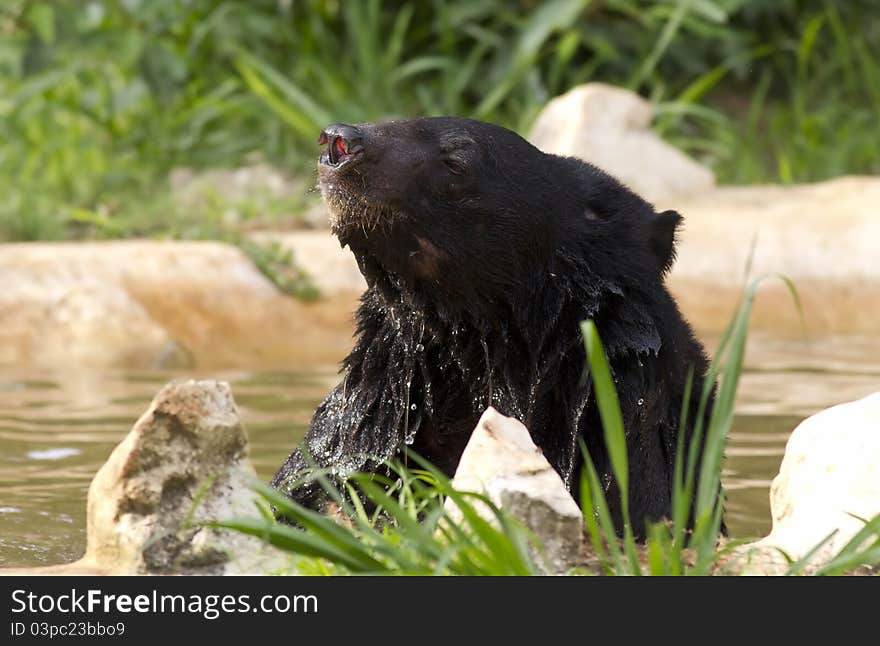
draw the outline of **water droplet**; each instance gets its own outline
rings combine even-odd
[[[644,400],[645,399],[641,398],[639,399],[638,400],[637,405],[640,406],[644,405]]]
[[[424,348],[423,344],[419,343],[415,346],[415,350],[418,352],[422,352],[424,349]]]
[[[417,406],[416,404],[412,404],[410,407],[411,410],[413,411],[417,410]]]

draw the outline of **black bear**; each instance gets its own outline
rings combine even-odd
[[[694,370],[693,392],[700,393],[707,366],[705,354],[663,283],[674,257],[674,241],[681,218],[674,210],[657,214],[652,206],[607,174],[581,160],[545,154],[510,130],[475,120],[441,117],[356,125],[334,124],[320,134],[319,183],[335,235],[355,256],[368,285],[357,314],[356,341],[341,370],[342,379],[316,410],[302,448],[292,452],[271,483],[305,505],[320,507],[321,491],[317,483],[294,489],[292,484],[311,461],[340,475],[372,468],[407,445],[451,476],[481,412],[489,405],[522,421],[570,490],[577,492],[582,458],[578,440],[582,437],[609,493],[613,516],[619,521],[619,505],[590,380],[585,378],[585,352],[579,324],[593,318],[607,353],[620,400],[629,452],[630,507],[635,535],[644,536],[645,522],[668,516],[683,394],[689,369]],[[687,443],[696,414],[688,414]]]

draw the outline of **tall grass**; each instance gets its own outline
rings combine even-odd
[[[528,575],[540,572],[531,555],[530,547],[533,543],[525,529],[482,495],[456,491],[441,472],[414,454],[409,455],[422,469],[409,469],[396,462],[388,463],[388,475],[354,474],[340,490],[317,470],[307,477],[317,477],[338,507],[337,518],[326,516],[306,508],[263,484],[256,488],[270,506],[297,524],[299,528],[276,522],[268,507],[262,507],[262,518],[228,520],[214,525],[256,536],[283,550],[302,556],[297,569],[306,574],[504,575]],[[447,498],[454,502],[457,513],[450,510],[444,503]]]
[[[722,182],[814,181],[844,173],[880,172],[874,146],[880,97],[880,26],[874,0],[778,0],[614,0],[601,3],[587,0],[457,0],[453,1],[325,0],[8,0],[0,6],[0,239],[15,240],[140,235],[211,235],[210,212],[177,208],[149,209],[149,203],[168,194],[167,176],[172,167],[239,166],[256,150],[273,163],[306,173],[313,160],[315,131],[329,121],[354,121],[439,114],[474,116],[525,131],[545,101],[584,81],[602,81],[629,87],[659,103],[658,130],[715,168]]]
[[[387,474],[356,474],[340,489],[318,469],[302,478],[318,480],[337,506],[336,519],[309,510],[263,484],[256,487],[266,502],[260,518],[227,520],[214,525],[247,533],[300,556],[299,571],[308,574],[401,574],[524,575],[541,573],[540,545],[518,522],[480,493],[456,491],[448,478],[420,457],[407,452],[420,468],[411,470],[396,462],[388,463]],[[592,548],[592,556],[570,574],[689,576],[733,573],[727,558],[738,542],[721,540],[724,499],[721,476],[724,449],[734,418],[734,403],[744,358],[750,313],[761,278],[751,283],[725,332],[699,393],[691,393],[693,380],[690,374],[682,407],[681,430],[675,459],[671,517],[649,526],[644,544],[635,542],[628,505],[629,471],[625,431],[612,375],[594,322],[586,320],[582,325],[587,360],[602,424],[602,433],[622,505],[623,532],[616,527],[597,472],[585,445],[580,490],[586,537]],[[823,565],[814,568],[812,560],[827,540],[797,561],[789,558],[788,574],[840,575],[862,568],[880,567],[880,519],[878,515]],[[691,396],[699,397],[693,435],[687,447],[683,441]],[[297,524],[299,528],[276,522],[270,506]],[[717,379],[716,400],[707,417],[706,410]],[[444,500],[451,499],[462,513],[451,513]],[[783,277],[796,303],[800,307],[793,285]]]
[[[721,473],[724,449],[734,416],[734,402],[743,364],[750,313],[759,281],[755,281],[747,288],[742,302],[722,337],[703,383],[699,398],[693,433],[689,446],[683,446],[692,393],[693,374],[689,374],[682,409],[672,493],[672,517],[669,522],[656,524],[649,528],[645,548],[648,557],[647,572],[654,575],[710,574],[723,551],[717,548],[722,525],[724,498],[721,486]],[[584,451],[585,465],[581,487],[585,508],[585,517],[594,549],[600,554],[606,571],[621,574],[641,574],[626,501],[628,495],[626,442],[621,413],[605,355],[595,325],[588,320],[582,326],[587,356],[603,426],[604,437],[621,497],[625,531],[622,550],[628,558],[622,557],[599,478],[588,453]],[[706,421],[706,411],[717,380],[719,384],[716,398]],[[690,518],[694,520],[692,530],[687,529]],[[786,282],[795,297],[794,287]],[[700,475],[698,483],[695,476],[698,471]]]

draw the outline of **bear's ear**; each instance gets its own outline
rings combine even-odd
[[[672,210],[667,210],[653,217],[650,241],[651,251],[657,260],[661,273],[665,274],[673,264],[675,257],[675,247],[677,230],[683,219],[681,215]]]

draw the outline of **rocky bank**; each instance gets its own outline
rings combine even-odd
[[[338,360],[350,346],[353,313],[364,284],[352,256],[326,230],[258,234],[261,240],[276,240],[294,252],[294,261],[312,277],[322,294],[316,302],[304,303],[279,291],[237,247],[215,242],[116,241],[84,243],[0,244],[0,273],[6,280],[0,296],[0,366],[57,368],[156,367],[276,367]],[[880,271],[876,243],[880,236],[880,178],[850,177],[814,185],[787,187],[724,187],[680,201],[677,208],[686,218],[669,284],[685,315],[699,331],[710,334],[722,330],[739,301],[751,253],[751,276],[782,274],[795,282],[803,308],[804,325],[783,281],[769,278],[761,286],[752,319],[752,329],[785,338],[838,335],[875,335],[880,333]]]

